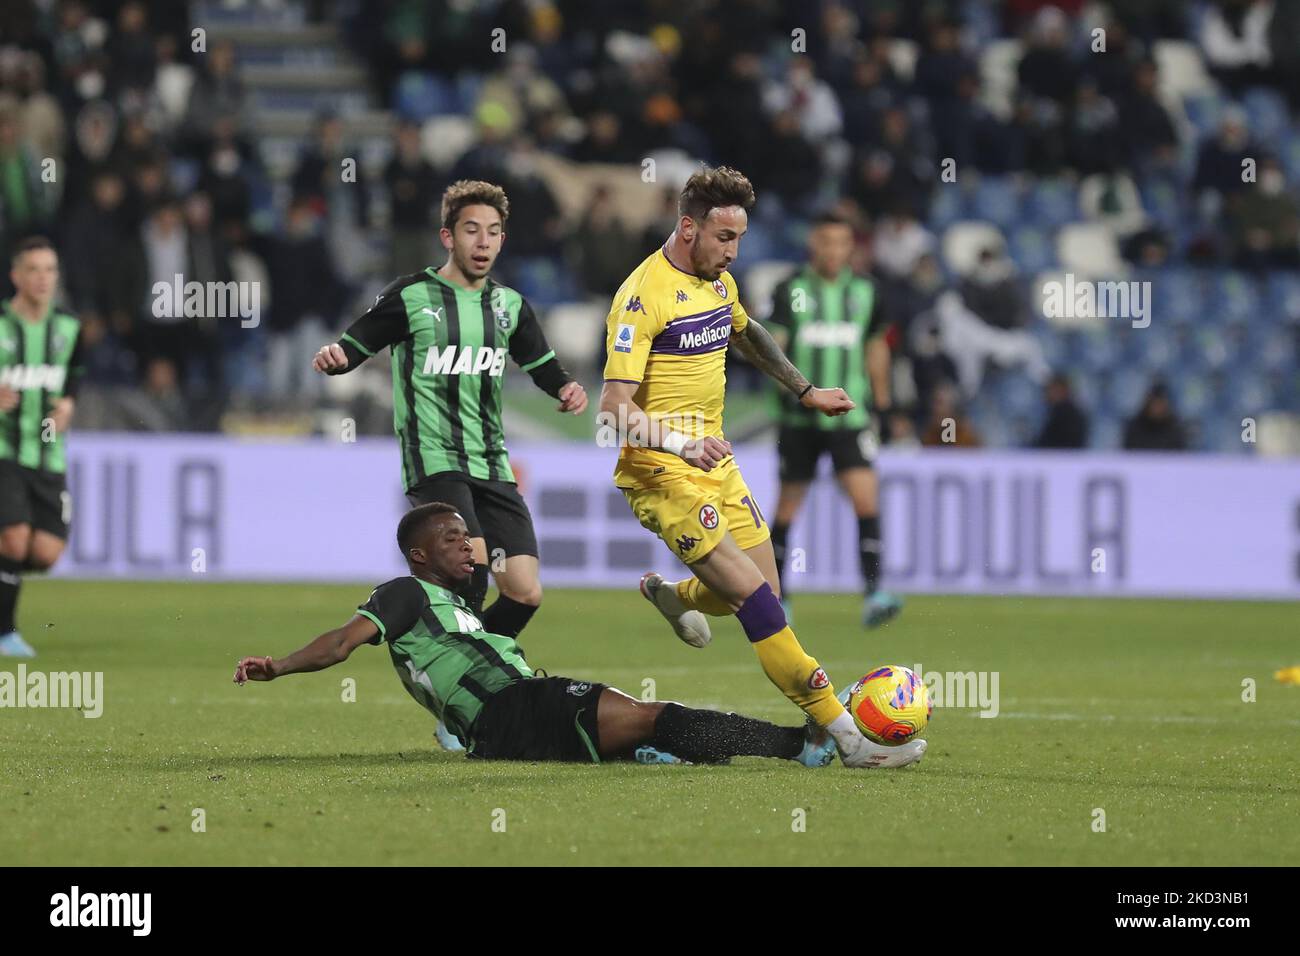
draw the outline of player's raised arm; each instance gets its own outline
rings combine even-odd
[[[546,339],[545,334],[530,305],[525,301],[521,303],[516,330],[509,340],[509,355],[524,372],[528,373],[537,387],[560,401],[557,411],[580,414],[587,409],[588,401],[585,390],[562,366]]]
[[[241,685],[250,680],[267,681],[289,674],[322,670],[346,660],[360,644],[373,642],[380,633],[379,627],[369,618],[358,613],[341,627],[325,632],[304,647],[283,658],[261,657],[245,657],[238,662],[233,681]]]
[[[315,354],[312,365],[315,371],[330,375],[343,374],[355,368],[382,349],[402,340],[409,334],[408,316],[400,290],[410,279],[403,277],[390,284],[378,295],[374,304],[346,330],[337,342],[325,345]]]
[[[746,324],[732,335],[731,344],[752,364],[792,393],[802,405],[832,417],[845,414],[856,405],[842,388],[820,388],[811,384],[788,359],[770,333],[751,317]]]

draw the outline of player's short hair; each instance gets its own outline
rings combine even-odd
[[[691,176],[680,194],[678,206],[680,215],[689,217],[697,223],[703,223],[712,209],[738,206],[748,211],[755,203],[754,189],[747,177],[732,167],[704,168]]]
[[[441,201],[441,214],[443,227],[453,231],[461,210],[470,205],[480,204],[490,206],[499,212],[503,228],[509,213],[509,204],[505,191],[501,186],[484,181],[468,180],[460,180],[450,185],[444,192]]]
[[[11,264],[16,265],[21,257],[26,253],[30,251],[45,249],[56,251],[54,245],[51,240],[43,236],[31,236],[20,241],[14,245],[11,257]]]
[[[397,530],[397,542],[403,555],[407,554],[410,548],[416,546],[416,540],[427,522],[440,515],[449,514],[458,514],[458,509],[449,503],[441,502],[432,502],[420,505],[407,511],[400,520]]]

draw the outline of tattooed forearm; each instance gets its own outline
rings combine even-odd
[[[809,382],[789,360],[784,354],[769,332],[756,321],[751,318],[745,328],[732,336],[731,343],[748,361],[768,376],[779,383],[796,396],[800,396],[809,386]]]

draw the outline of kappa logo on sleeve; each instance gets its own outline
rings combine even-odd
[[[632,350],[632,345],[634,337],[634,325],[628,324],[620,323],[615,337],[614,350],[616,352],[630,353]]]

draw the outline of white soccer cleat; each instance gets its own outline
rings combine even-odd
[[[642,594],[669,622],[677,636],[685,643],[694,647],[701,648],[711,643],[711,632],[706,616],[700,611],[683,607],[673,585],[656,572],[648,572],[641,577],[639,588]]]
[[[886,768],[901,767],[920,762],[927,748],[925,739],[919,739],[897,746],[884,746],[873,742],[859,734],[856,739],[845,737],[837,739],[841,760],[847,768]]]

